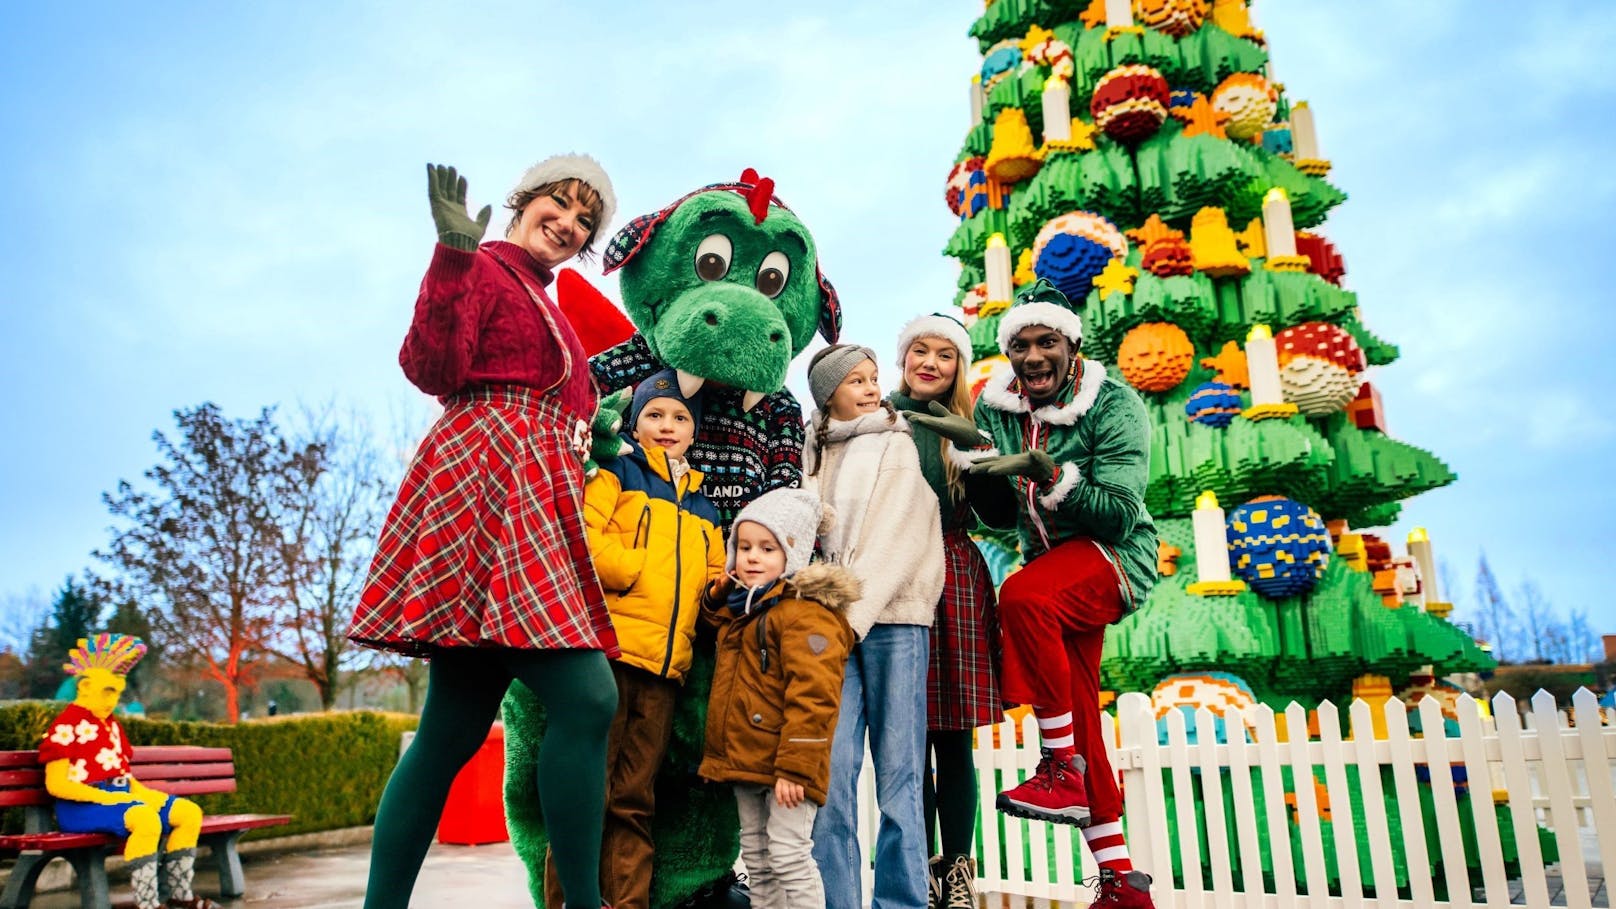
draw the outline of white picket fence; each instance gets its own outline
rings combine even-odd
[[[1103,719],[1124,793],[1126,829],[1135,866],[1154,875],[1153,897],[1159,909],[1430,909],[1434,907],[1591,907],[1587,850],[1595,854],[1594,881],[1616,865],[1616,727],[1602,724],[1595,697],[1584,689],[1572,700],[1574,726],[1546,692],[1533,697],[1524,725],[1513,698],[1498,694],[1489,718],[1469,696],[1457,702],[1459,735],[1447,735],[1438,701],[1426,698],[1418,707],[1423,735],[1411,734],[1404,705],[1393,699],[1386,708],[1387,738],[1373,738],[1371,705],[1358,700],[1350,707],[1350,735],[1342,737],[1338,708],[1327,702],[1318,708],[1319,739],[1293,733],[1308,728],[1307,711],[1293,703],[1284,716],[1290,740],[1280,742],[1272,708],[1257,707],[1244,713],[1245,735],[1229,722],[1230,744],[1217,743],[1217,719],[1205,708],[1195,714],[1193,745],[1183,711],[1167,714],[1168,744],[1158,744],[1158,727],[1148,697],[1126,693]],[[978,841],[980,890],[1085,905],[1093,895],[1081,882],[1098,873],[1075,828],[1009,818],[994,811],[995,794],[1031,774],[1039,757],[1036,721],[1027,717],[1018,746],[1013,722],[1001,724],[997,749],[988,729],[979,730],[976,760],[982,792]],[[860,781],[860,837],[871,856],[877,821],[872,772],[867,764]],[[1558,848],[1559,862],[1549,872],[1539,842],[1540,825]],[[865,894],[874,881],[866,868]]]

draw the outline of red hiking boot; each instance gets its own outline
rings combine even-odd
[[[1069,761],[1058,758],[1048,749],[1044,749],[1042,757],[1033,775],[1022,784],[999,794],[996,803],[998,810],[1017,817],[1087,827],[1092,821],[1084,779],[1087,764],[1081,755],[1073,755]]]
[[[1100,869],[1098,895],[1091,907],[1111,907],[1115,909],[1154,909],[1154,904],[1148,892],[1152,879],[1148,874],[1137,870],[1119,873],[1109,869]]]

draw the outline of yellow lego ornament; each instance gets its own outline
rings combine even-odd
[[[1191,222],[1190,241],[1195,268],[1214,277],[1228,277],[1249,274],[1251,270],[1250,262],[1239,250],[1235,234],[1229,227],[1226,214],[1222,208],[1207,206],[1196,213]]]
[[[1020,108],[1011,107],[1000,110],[995,119],[992,144],[984,166],[989,176],[1002,183],[1011,184],[1030,178],[1040,170],[1041,164],[1025,114]]]
[[[40,761],[45,767],[45,788],[56,800],[57,826],[64,832],[103,833],[127,838],[123,854],[139,909],[158,909],[164,904],[159,895],[159,843],[168,834],[161,864],[168,895],[167,906],[179,909],[219,909],[213,901],[197,896],[192,889],[196,846],[204,814],[195,803],[147,787],[131,776],[132,747],[114,714],[126,686],[127,675],[148,649],[138,638],[113,633],[80,640],[62,668],[78,679],[74,702],[50,722],[39,748]]]

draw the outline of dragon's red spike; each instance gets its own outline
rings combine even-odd
[[[762,178],[747,193],[748,206],[757,223],[761,224],[765,218],[773,195],[774,181],[769,178]]]

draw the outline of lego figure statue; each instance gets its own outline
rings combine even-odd
[[[49,724],[38,752],[45,769],[47,791],[58,800],[55,807],[59,829],[65,832],[102,833],[126,837],[124,856],[139,909],[156,909],[163,905],[159,895],[159,859],[169,895],[167,906],[177,909],[219,909],[218,904],[195,895],[192,886],[196,846],[204,812],[193,802],[148,788],[131,775],[132,748],[113,714],[126,687],[126,676],[148,649],[137,637],[104,633],[78,642],[63,668],[78,681],[74,701]],[[166,833],[166,849],[159,852]]]

